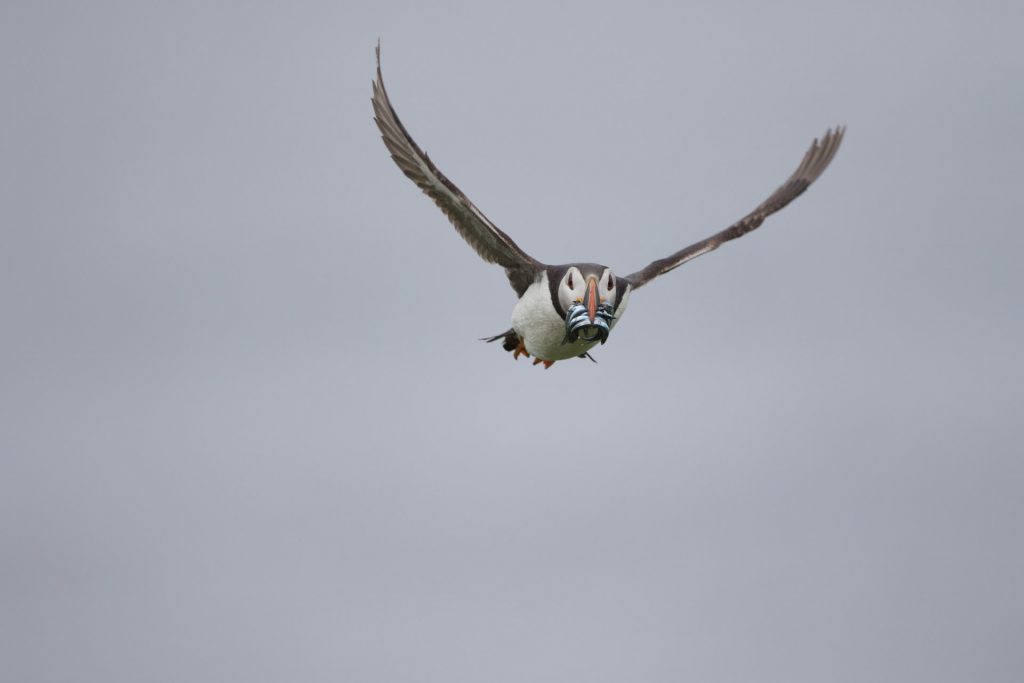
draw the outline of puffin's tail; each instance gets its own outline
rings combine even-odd
[[[489,343],[494,342],[503,339],[502,348],[509,352],[514,352],[520,343],[520,339],[513,329],[510,329],[503,333],[490,337],[481,338],[481,340]]]

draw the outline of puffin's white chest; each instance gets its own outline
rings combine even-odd
[[[522,340],[528,352],[536,358],[554,361],[577,357],[594,347],[598,343],[581,341],[563,344],[565,337],[565,321],[553,307],[547,274],[543,273],[541,278],[527,289],[515,307],[512,314],[512,327]],[[616,311],[615,319],[609,324],[612,329],[625,310],[629,293],[628,288]]]

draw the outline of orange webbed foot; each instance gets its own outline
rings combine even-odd
[[[520,339],[516,349],[513,351],[513,356],[516,361],[521,354],[528,358],[531,357],[529,353],[526,349],[524,344],[522,340]]]
[[[535,358],[533,364],[534,365],[543,364],[546,370],[548,369],[556,362],[551,360],[544,360],[540,358]]]

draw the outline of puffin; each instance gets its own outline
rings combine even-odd
[[[830,127],[820,139],[816,137],[791,176],[753,210],[727,228],[623,277],[609,267],[594,263],[545,264],[530,256],[480,211],[458,187],[442,173],[410,135],[392,105],[383,83],[379,43],[376,48],[377,69],[371,99],[376,124],[393,161],[445,214],[461,237],[487,262],[501,266],[518,298],[512,312],[510,330],[481,340],[489,342],[502,341],[502,347],[517,359],[522,355],[549,369],[555,361],[577,358],[594,360],[589,351],[599,344],[604,344],[625,312],[631,293],[654,279],[759,227],[767,217],[779,211],[803,193],[828,167],[843,140],[845,126]]]

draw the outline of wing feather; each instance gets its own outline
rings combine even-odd
[[[449,219],[457,231],[484,260],[504,267],[510,283],[520,297],[544,266],[524,252],[512,239],[495,225],[438,169],[408,133],[391,104],[383,81],[380,63],[380,45],[376,48],[377,64],[376,79],[373,84],[372,102],[376,123],[386,146],[399,169],[433,200]]]
[[[756,208],[731,226],[722,231],[689,246],[665,258],[653,262],[644,268],[625,277],[635,290],[656,277],[660,276],[697,257],[714,250],[726,242],[738,238],[759,227],[767,217],[783,208],[799,196],[821,175],[831,162],[843,139],[845,127],[839,126],[835,130],[829,129],[820,141],[815,139],[797,168],[787,180]]]

